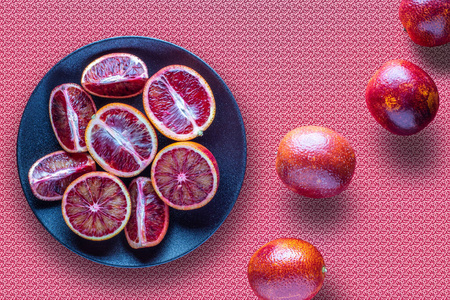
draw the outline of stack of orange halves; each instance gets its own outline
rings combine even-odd
[[[190,210],[204,206],[213,198],[218,188],[219,172],[217,163],[211,152],[203,146],[190,140],[200,135],[209,127],[215,116],[215,100],[209,85],[200,74],[188,67],[180,65],[166,66],[149,78],[147,67],[141,59],[129,53],[112,53],[96,59],[86,67],[82,75],[81,84],[67,83],[55,87],[50,95],[49,108],[50,120],[57,139],[63,149],[49,154],[35,162],[29,171],[29,182],[34,195],[39,199],[49,201],[62,200],[62,212],[64,220],[73,232],[82,237],[91,240],[103,240],[113,237],[125,228],[126,237],[131,247],[136,248],[155,246],[163,239],[167,231],[169,219],[169,206],[181,210]],[[134,107],[118,102],[108,104],[97,110],[90,94],[104,98],[123,99],[142,94],[146,116]],[[153,126],[165,136],[176,141],[158,152],[157,135]],[[151,164],[150,177],[136,177]],[[119,177],[135,177],[127,188]],[[97,171],[97,164],[105,171]]]

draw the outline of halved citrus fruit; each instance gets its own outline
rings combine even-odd
[[[135,249],[156,246],[162,241],[167,231],[169,222],[169,207],[159,197],[154,190],[150,178],[144,177],[138,177],[131,182],[128,190],[130,194],[131,202],[132,206],[130,218],[125,228],[125,232],[127,240],[130,246]]]
[[[149,165],[153,159],[157,151],[157,137],[154,129],[146,117],[139,111],[133,107],[125,104],[117,103],[111,103],[101,108],[90,121],[86,129],[86,144],[89,152],[96,162],[105,170],[115,175],[122,177],[132,177],[137,175]]]
[[[50,119],[53,130],[59,143],[64,150],[71,153],[80,152],[87,152],[85,141],[85,129],[92,116],[96,113],[96,108],[91,96],[78,85],[73,83],[65,83],[54,88],[50,96],[49,107]]]
[[[194,142],[177,142],[162,149],[156,156],[151,169],[151,177],[153,186],[156,192],[163,201],[168,205],[176,209],[183,210],[190,210],[199,208],[207,204],[214,196],[217,190],[219,182],[219,171],[217,162],[212,153],[206,147]]]
[[[111,53],[98,58],[89,64],[83,71],[81,81],[82,86],[90,93],[97,96],[111,98],[126,98],[138,95],[142,90],[148,78],[148,71],[144,62],[137,56],[127,53]]]
[[[78,178],[69,185],[64,194],[62,202],[62,211],[63,217],[66,223],[72,231],[83,238],[96,241],[109,239],[118,234],[125,226],[129,219],[131,211],[131,204],[130,197],[125,185],[117,177],[106,172],[90,172]]]
[[[96,170],[95,162],[87,153],[68,153],[62,150],[60,150],[49,154],[41,158],[33,164],[28,173],[28,177],[32,192],[39,199],[48,201],[61,200],[65,190],[70,183],[77,178],[86,173],[91,172]]]
[[[143,102],[145,111],[150,120],[157,129],[165,136],[178,141],[183,141],[190,140],[201,135],[209,127],[215,116],[215,100],[211,89],[205,79],[194,70],[188,67],[180,65],[170,65],[160,70],[149,79],[144,88],[143,95]]]

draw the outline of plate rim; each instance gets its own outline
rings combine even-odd
[[[198,248],[214,235],[223,224],[229,216],[234,207],[241,192],[247,170],[247,162],[248,156],[246,130],[241,111],[234,96],[228,86],[219,74],[208,64],[202,59],[190,51],[182,47],[170,42],[161,39],[150,37],[134,35],[125,35],[123,36],[116,36],[98,40],[82,46],[67,54],[55,64],[42,76],[30,95],[22,112],[16,139],[16,157],[17,171],[22,191],[28,205],[38,221],[51,236],[60,244],[72,252],[90,261],[103,265],[119,268],[132,269],[153,267],[169,263],[187,255]],[[20,172],[19,145],[19,138],[23,131],[24,114],[30,104],[29,100],[37,93],[38,88],[51,71],[55,69],[66,60],[73,55],[98,44],[105,43],[116,40],[122,40],[124,39],[141,39],[159,43],[174,47],[181,51],[186,53],[202,64],[207,67],[220,82],[226,93],[231,99],[238,113],[238,118],[239,124],[242,129],[243,150],[243,159],[244,163],[240,181],[236,199],[233,200],[233,204],[226,210],[223,220],[220,221],[215,229],[191,249],[177,256],[157,263],[137,265],[123,265],[105,262],[98,259],[92,256],[88,256],[83,252],[75,248],[71,248],[58,238],[41,220],[31,205],[30,201],[25,194],[25,186],[28,182],[28,176],[22,177]]]

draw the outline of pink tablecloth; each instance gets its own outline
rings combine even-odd
[[[0,69],[1,114],[0,141],[0,299],[212,299],[255,299],[247,281],[247,264],[252,253],[266,242],[279,237],[297,237],[313,243],[323,253],[328,271],[323,288],[316,299],[447,299],[450,293],[449,230],[450,106],[450,45],[429,49],[414,45],[403,30],[398,17],[398,1],[387,0],[237,1],[222,0],[168,1],[116,1],[80,0],[17,1],[7,0],[0,4]],[[141,269],[122,269],[100,265],[79,256],[58,243],[36,219],[23,195],[18,178],[15,149],[19,122],[28,98],[43,75],[58,61],[74,50],[93,41],[120,35],[134,35],[154,37],[174,43],[196,54],[216,70],[232,91],[241,110],[247,131],[248,151],[247,171],[241,193],[229,217],[212,238],[190,254],[165,265]],[[277,178],[274,165],[278,143],[286,131],[307,123],[334,128],[349,139],[357,154],[357,168],[353,182],[347,191],[337,197],[321,200],[302,198],[288,191]],[[372,119],[365,105],[364,92],[369,78],[386,60],[403,58],[418,64],[434,78],[440,92],[441,104],[436,120],[421,133],[410,137],[397,137],[386,132]]]

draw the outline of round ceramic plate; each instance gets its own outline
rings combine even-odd
[[[106,265],[129,268],[154,266],[169,262],[185,255],[205,242],[219,227],[229,214],[237,199],[243,182],[246,164],[246,141],[244,125],[237,103],[225,83],[213,69],[196,56],[184,49],[173,44],[152,38],[131,36],[106,39],[85,46],[73,52],[56,64],[41,80],[30,97],[21,120],[17,141],[17,159],[19,176],[26,199],[37,218],[49,232],[62,244],[74,252],[90,260]],[[49,119],[48,107],[50,94],[53,88],[64,83],[80,83],[82,71],[91,61],[105,54],[115,52],[125,52],[135,54],[147,64],[150,76],[166,65],[181,64],[193,68],[203,76],[209,84],[214,94],[216,102],[216,116],[210,127],[205,131],[203,136],[193,140],[207,147],[213,154],[218,162],[220,173],[220,182],[218,190],[212,201],[202,208],[190,211],[170,210],[169,229],[164,239],[158,246],[144,249],[132,249],[127,243],[124,232],[106,241],[96,242],[83,239],[72,232],[64,222],[61,211],[61,201],[50,202],[42,201],[34,197],[28,182],[28,171],[35,161],[47,154],[61,149],[53,133]],[[144,112],[142,104],[142,94],[132,98],[122,100],[93,97],[98,109],[109,102],[121,102],[129,104]],[[159,150],[174,142],[158,133]],[[150,176],[150,166],[139,175]],[[127,186],[132,179],[122,179]]]

